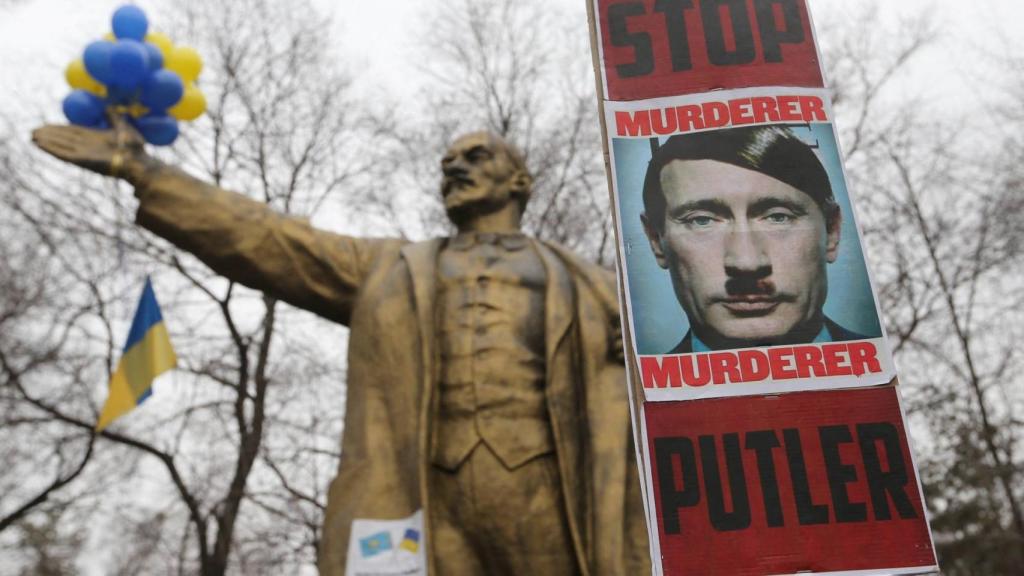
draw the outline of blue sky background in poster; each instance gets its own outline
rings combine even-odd
[[[688,330],[689,323],[674,294],[668,272],[657,265],[642,227],[640,217],[642,210],[642,187],[646,170],[651,157],[651,148],[649,139],[616,139],[612,140],[616,173],[620,218],[622,228],[635,338],[639,354],[662,354],[676,346]],[[814,147],[830,178],[834,195],[843,215],[839,255],[835,263],[828,265],[829,292],[824,308],[825,314],[845,328],[869,337],[881,336],[881,329],[849,198],[831,123],[793,127],[795,133]]]

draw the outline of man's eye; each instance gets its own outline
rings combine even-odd
[[[689,216],[682,219],[682,223],[687,226],[693,228],[707,228],[713,225],[716,220],[713,216],[707,215],[702,215],[698,214]]]
[[[785,224],[793,222],[796,218],[792,213],[781,211],[777,211],[766,214],[764,218],[770,223],[775,224]]]

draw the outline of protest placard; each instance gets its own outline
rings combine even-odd
[[[921,574],[935,571],[936,562],[894,382],[896,374],[865,257],[853,203],[848,187],[806,0],[591,0],[591,32],[619,253],[620,287],[632,409],[656,574]]]
[[[648,404],[644,409],[655,517],[652,525],[664,575],[749,576],[807,573],[922,574],[935,570],[926,515],[894,386],[850,390]]]

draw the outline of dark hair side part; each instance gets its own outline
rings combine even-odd
[[[711,131],[694,134],[671,136],[654,154],[647,169],[643,190],[644,209],[648,220],[659,232],[664,232],[666,199],[661,186],[661,173],[663,168],[674,160],[714,160],[758,172],[787,184],[809,195],[821,209],[830,232],[838,209],[827,173],[813,150],[788,127],[773,125]]]

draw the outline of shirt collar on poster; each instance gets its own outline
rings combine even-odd
[[[713,351],[692,332],[690,332],[690,336],[692,347],[692,351],[695,353],[702,353]],[[823,326],[819,333],[814,339],[812,343],[816,344],[832,342],[831,334],[828,332],[827,327]]]

